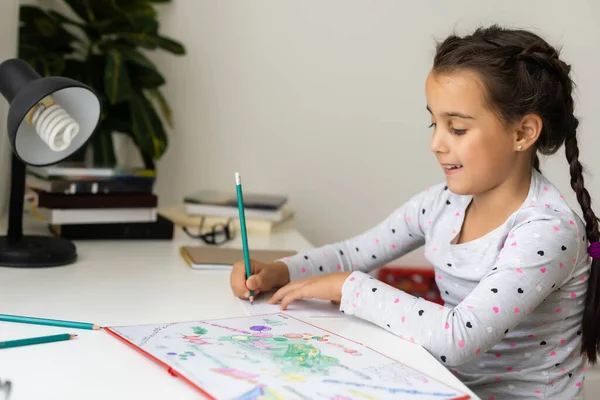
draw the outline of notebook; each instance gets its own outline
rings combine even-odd
[[[242,249],[208,246],[180,246],[180,253],[191,268],[196,269],[231,269],[235,262],[243,260],[243,253]],[[269,263],[285,257],[293,256],[298,252],[289,250],[255,250],[249,250],[251,259],[264,263]]]
[[[325,399],[362,400],[366,399],[463,400],[470,396],[366,346],[282,313],[248,317],[142,325],[107,327],[105,331],[166,369],[172,375],[180,378],[208,399],[231,400],[254,400],[281,399],[292,400]]]

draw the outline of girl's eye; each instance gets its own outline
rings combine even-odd
[[[436,124],[432,122],[430,126],[428,127],[430,128],[435,126]]]
[[[465,129],[456,129],[452,128],[451,131],[456,135],[461,135],[465,134],[467,130]]]

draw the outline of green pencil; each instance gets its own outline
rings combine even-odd
[[[242,241],[243,253],[247,280],[251,275],[251,265],[248,246],[245,219],[245,214],[244,210],[242,189],[240,173],[235,173],[236,188],[238,207],[239,214],[241,235]],[[254,296],[254,291],[250,289],[249,299],[251,304],[253,304]]]
[[[68,321],[58,320],[41,318],[21,316],[2,314],[0,314],[0,321],[32,324],[52,326],[71,328],[75,329],[98,330],[102,328],[96,324]]]
[[[0,349],[32,345],[39,344],[55,342],[73,339],[78,335],[70,334],[58,334],[47,336],[37,337],[0,342]]]

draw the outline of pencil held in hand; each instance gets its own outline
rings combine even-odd
[[[241,180],[240,174],[236,172],[235,174],[236,190],[238,207],[239,215],[241,236],[242,242],[244,261],[246,272],[246,277],[247,279],[252,275],[251,269],[251,265],[248,246],[245,218]],[[253,304],[254,296],[254,291],[250,289],[250,294],[249,299],[251,304]]]
[[[39,344],[56,342],[61,341],[70,340],[78,336],[74,334],[57,334],[59,335],[54,335],[21,339],[14,340],[10,341],[0,342],[0,349],[25,346]]]

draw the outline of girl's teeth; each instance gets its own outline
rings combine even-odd
[[[456,169],[462,167],[462,165],[453,165],[451,166],[447,166],[444,168],[449,169]]]

